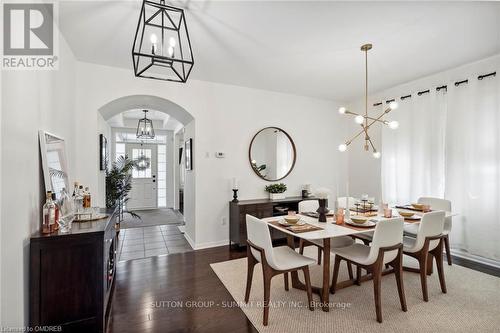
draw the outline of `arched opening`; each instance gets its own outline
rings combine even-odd
[[[124,238],[129,234],[136,234],[140,231],[135,228],[143,228],[144,238],[144,257],[163,254],[159,249],[164,249],[166,253],[173,252],[166,247],[170,242],[177,251],[183,246],[186,250],[190,245],[181,243],[185,238],[180,234],[181,240],[172,241],[164,237],[166,232],[175,239],[174,234],[179,233],[179,224],[186,224],[180,227],[180,232],[187,232],[186,239],[193,239],[194,233],[195,206],[194,199],[195,183],[194,170],[187,170],[185,163],[186,150],[185,143],[190,140],[194,142],[194,118],[185,108],[169,100],[151,95],[131,95],[118,98],[107,103],[97,110],[108,124],[108,145],[110,161],[114,161],[119,155],[126,155],[133,159],[137,159],[136,155],[147,156],[147,169],[132,171],[132,188],[127,206],[143,217],[142,223],[134,223],[129,219],[122,222]],[[143,117],[142,110],[148,110],[147,116],[152,120],[156,139],[144,140],[135,138],[138,120]],[[118,260],[140,259],[140,253],[130,257],[123,252]],[[149,245],[158,247],[147,250]],[[139,241],[131,242],[138,246]],[[164,242],[165,246],[159,243]]]

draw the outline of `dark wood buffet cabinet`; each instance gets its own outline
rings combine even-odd
[[[305,200],[313,200],[313,197],[306,198],[298,197],[290,197],[278,200],[264,199],[243,200],[236,202],[230,201],[230,245],[235,245],[239,247],[246,246],[247,233],[246,232],[246,214],[252,215],[258,218],[286,215],[289,209],[290,210],[298,211],[298,202]],[[270,228],[271,236],[273,240],[276,240],[286,238],[285,234],[273,228]]]
[[[116,245],[117,241],[115,226],[115,217],[112,210],[106,210],[107,218],[91,222],[73,223],[70,233],[62,233],[58,232],[48,235],[37,233],[30,238],[30,281],[29,324],[34,330],[49,326],[61,327],[60,332],[105,332],[107,314],[114,282]]]

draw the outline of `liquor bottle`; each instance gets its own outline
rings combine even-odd
[[[72,196],[74,200],[75,196],[76,197],[78,190],[79,184],[78,182],[74,182],[74,188]]]
[[[51,224],[51,232],[57,231],[59,228],[60,211],[60,207],[57,201],[56,197],[56,193],[52,192],[54,193],[51,193],[51,198],[55,206],[55,222],[52,226]]]
[[[91,195],[89,189],[89,187],[85,187],[84,195],[83,200],[83,204],[84,208],[91,208]]]
[[[51,231],[51,227],[55,222],[55,205],[53,201],[52,200],[52,195],[51,191],[47,191],[46,196],[46,202],[43,207],[43,211],[42,232],[44,234],[49,234]]]
[[[74,208],[73,201],[64,187],[61,192],[60,205],[60,216],[59,220],[60,232],[64,233],[70,231],[72,222],[74,218]]]
[[[79,185],[75,195],[74,198],[75,205],[77,213],[78,212],[83,212],[83,186],[81,185]]]

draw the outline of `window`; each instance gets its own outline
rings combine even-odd
[[[166,196],[166,145],[157,145],[158,155],[158,173],[157,171],[158,176],[157,185],[158,203],[158,207],[167,207]]]
[[[120,156],[124,157],[126,153],[125,150],[125,144],[123,143],[116,143],[115,148],[115,161],[117,161]]]

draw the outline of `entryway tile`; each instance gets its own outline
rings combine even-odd
[[[160,241],[162,242],[157,242],[145,243],[144,245],[146,250],[159,249],[165,248],[166,250],[166,245],[164,241]]]

